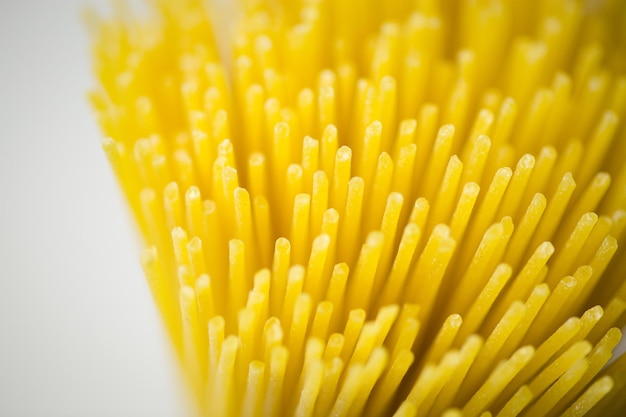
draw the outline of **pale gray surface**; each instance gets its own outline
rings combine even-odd
[[[138,262],[139,247],[128,215],[99,144],[100,134],[85,98],[85,91],[92,83],[88,53],[88,36],[79,19],[80,7],[90,2],[107,11],[108,0],[0,0],[0,380],[0,416],[9,417],[143,417],[172,417],[185,415],[177,374]]]

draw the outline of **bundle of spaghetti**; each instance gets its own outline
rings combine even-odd
[[[94,65],[99,85],[89,95],[105,137],[102,144],[147,245],[140,262],[201,416],[543,416],[622,415],[626,390],[626,357],[610,362],[626,321],[626,62],[626,3],[616,0],[449,1],[243,0],[229,13],[220,2],[204,4],[201,0],[160,0],[152,3],[154,16],[142,20],[120,1],[111,19],[87,14],[94,38]],[[224,31],[224,20],[237,23]]]

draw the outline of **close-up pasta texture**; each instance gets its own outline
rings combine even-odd
[[[626,409],[626,356],[615,355],[626,317],[626,2],[619,0],[386,0],[242,0],[236,3],[194,0],[155,0],[140,14],[117,1],[108,17],[88,12],[85,17],[92,36],[95,85],[88,95],[103,135],[102,144],[146,246],[140,260],[198,416],[622,416]]]

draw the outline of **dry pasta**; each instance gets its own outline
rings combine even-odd
[[[146,244],[140,262],[200,416],[448,416],[619,416],[626,410],[626,356],[611,362],[626,320],[626,5],[618,0],[366,1],[346,0],[241,0],[229,6],[228,2],[192,0],[150,1],[150,11],[137,16],[124,2],[116,2],[111,18],[88,12],[96,86],[88,95],[104,136],[103,147]]]

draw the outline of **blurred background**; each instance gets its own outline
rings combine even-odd
[[[185,416],[185,402],[172,356],[137,259],[142,248],[100,145],[100,134],[86,99],[86,90],[94,83],[90,70],[88,33],[80,19],[80,9],[89,3],[104,13],[110,10],[110,0],[0,0],[0,417],[104,417]]]

